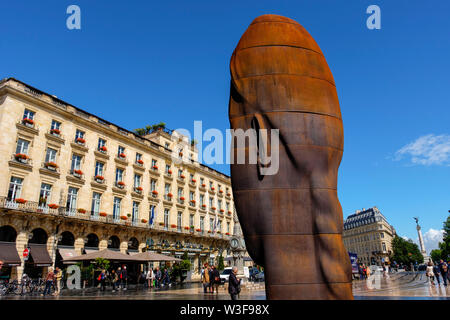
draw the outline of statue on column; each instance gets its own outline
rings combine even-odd
[[[267,299],[353,299],[351,281],[351,266],[349,256],[342,241],[343,221],[342,209],[337,194],[337,177],[343,151],[343,124],[334,80],[321,49],[307,31],[294,20],[279,15],[263,15],[253,21],[243,35],[233,53],[230,61],[231,81],[229,108],[229,120],[233,133],[231,177],[235,205],[245,240],[247,250],[255,263],[264,267]],[[244,153],[246,159],[250,159],[251,146],[237,144],[235,132],[239,129],[253,129],[257,138],[263,137],[263,131],[279,130],[279,149],[272,145],[272,139],[266,139],[267,145],[265,150],[256,145],[257,163],[236,163],[237,155]],[[259,156],[278,151],[278,171],[274,174],[263,174],[269,165]]]
[[[421,254],[423,255],[425,263],[426,262],[427,262],[429,258],[426,252],[420,225],[418,223],[419,219],[418,217],[414,217],[414,219],[416,223],[416,227],[418,234],[418,238]]]

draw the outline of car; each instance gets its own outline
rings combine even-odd
[[[232,271],[232,268],[230,267],[226,267],[222,272],[220,275],[220,279],[222,284],[229,281],[229,277]]]
[[[372,275],[373,274],[377,272],[383,273],[381,272],[383,272],[383,268],[380,266],[374,265],[372,265],[370,266],[369,267]]]

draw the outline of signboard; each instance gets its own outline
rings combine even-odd
[[[359,272],[358,267],[357,258],[357,254],[353,253],[349,253],[351,252],[348,253],[350,258],[352,269],[352,273],[357,273]]]
[[[25,248],[23,252],[23,257],[25,261],[27,261],[29,256],[29,249],[27,248]]]

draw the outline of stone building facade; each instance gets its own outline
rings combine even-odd
[[[186,251],[192,263],[193,278],[198,277],[199,267],[203,262],[212,262],[229,247],[229,239],[233,232],[234,205],[229,177],[197,162],[197,149],[185,137],[164,128],[157,129],[144,137],[104,120],[13,78],[0,80],[0,132],[0,242],[10,247],[13,241],[21,263],[10,263],[12,277],[20,277],[26,267],[40,266],[46,267],[44,247],[53,263],[68,254],[81,254],[87,251],[108,248],[130,254],[147,250],[178,256]],[[21,252],[32,244],[30,258],[25,262]]]
[[[389,224],[387,220],[377,207],[366,209],[358,210],[353,214],[349,215],[344,222],[343,238],[344,244],[347,250],[352,253],[356,253],[358,257],[358,261],[367,265],[380,265],[384,262],[389,262],[389,257],[392,253],[392,241],[395,235],[395,229]]]

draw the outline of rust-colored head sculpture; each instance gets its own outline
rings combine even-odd
[[[297,21],[277,15],[263,15],[254,20],[241,38],[231,58],[231,83],[229,109],[231,129],[279,130],[278,169],[276,173],[267,175],[261,174],[262,163],[231,164],[231,176],[235,205],[246,243],[247,250],[255,262],[265,267],[266,285],[266,295],[268,299],[352,299],[350,261],[342,240],[343,221],[342,210],[337,195],[337,174],[343,151],[343,124],[334,80],[321,50],[309,33]],[[243,151],[250,158],[248,145],[243,147],[235,143],[232,148],[233,157]],[[274,155],[273,140],[269,139],[268,149]]]

